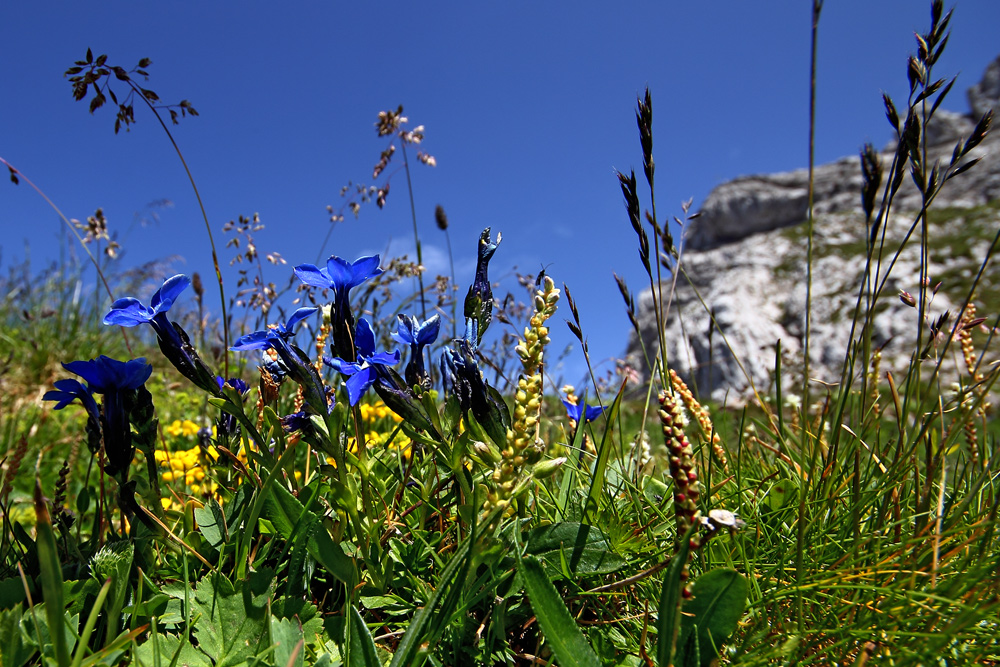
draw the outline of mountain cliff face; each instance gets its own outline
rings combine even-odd
[[[679,276],[672,297],[665,335],[669,363],[703,396],[733,404],[743,403],[755,387],[764,391],[772,384],[778,340],[791,386],[801,387],[802,350],[805,332],[808,171],[804,169],[785,173],[741,177],[713,189],[685,235],[681,263],[687,276]],[[838,382],[850,337],[851,324],[865,265],[865,226],[861,203],[862,176],[859,159],[853,156],[814,169],[814,244],[810,346],[810,378],[825,382]],[[970,155],[983,161],[945,184],[928,216],[932,283],[942,282],[929,311],[932,318],[948,310],[955,316],[1000,224],[1000,137],[991,134]],[[904,372],[914,347],[918,328],[918,313],[895,298],[900,289],[918,294],[920,244],[915,239],[904,247],[881,297],[884,309],[875,320],[874,345],[883,345],[883,369]],[[1000,109],[1000,56],[987,69],[983,79],[968,91],[972,116],[939,110],[927,129],[928,163],[938,158],[947,165],[956,142],[968,137],[981,115],[990,108]],[[626,354],[628,364],[649,379],[644,348],[652,359],[658,344],[650,289],[639,295],[637,306],[641,337],[632,332]],[[909,230],[920,207],[920,194],[907,177],[888,221],[884,260],[889,261]],[[988,268],[975,299],[982,317],[1000,313],[1000,269]],[[890,144],[881,152],[887,172],[896,145]],[[671,284],[663,283],[663,302],[670,300]]]

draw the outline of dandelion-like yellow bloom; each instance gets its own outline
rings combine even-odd
[[[176,420],[165,428],[166,433],[173,437],[189,437],[197,435],[200,428],[198,424],[190,420]]]

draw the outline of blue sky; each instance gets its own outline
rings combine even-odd
[[[574,293],[595,364],[606,370],[625,349],[629,326],[612,274],[623,275],[637,294],[646,284],[614,172],[642,166],[634,118],[635,97],[648,85],[653,95],[658,214],[681,215],[680,202],[693,197],[696,209],[713,186],[739,175],[801,168],[807,164],[810,2],[803,0],[718,0],[711,2],[581,2],[429,3],[113,2],[82,4],[0,3],[0,41],[6,54],[0,109],[0,154],[41,187],[69,217],[83,219],[101,206],[126,249],[126,265],[177,255],[176,270],[212,272],[206,233],[184,172],[155,119],[138,107],[132,132],[113,135],[114,110],[107,107],[90,116],[84,103],[75,102],[62,72],[90,48],[127,67],[151,57],[149,86],[167,103],[189,98],[200,114],[173,129],[201,190],[224,263],[231,257],[220,229],[226,221],[257,212],[266,228],[256,239],[261,252],[278,251],[290,264],[268,276],[282,286],[294,264],[313,261],[329,228],[326,206],[341,206],[340,188],[349,181],[367,182],[385,142],[374,135],[377,112],[403,104],[411,123],[426,126],[424,149],[437,158],[436,168],[414,165],[412,182],[429,271],[447,273],[444,239],[433,223],[435,204],[447,209],[462,293],[472,277],[477,234],[487,225],[504,237],[493,263],[493,276],[546,269]],[[828,0],[820,24],[817,161],[855,154],[865,140],[881,146],[890,138],[879,92],[904,100],[906,55],[914,50],[913,32],[927,30],[930,4],[921,0]],[[1000,2],[967,0],[956,3],[951,41],[935,75],[960,75],[946,108],[966,112],[965,91],[1000,51]],[[29,187],[0,183],[0,270],[6,270],[29,253],[36,266],[58,257],[62,223]],[[326,250],[350,259],[373,252],[413,253],[412,228],[403,175],[398,173],[384,211],[370,206],[337,227]],[[162,198],[173,202],[154,225],[133,226],[135,213]],[[551,329],[555,350],[575,341],[561,321],[570,315],[564,306]],[[566,380],[579,381],[583,366],[578,355],[566,367]]]

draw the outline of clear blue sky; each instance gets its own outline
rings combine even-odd
[[[181,167],[155,120],[138,106],[132,132],[113,135],[113,107],[89,116],[85,105],[74,101],[63,71],[90,48],[129,68],[144,56],[153,60],[149,85],[167,103],[189,98],[201,117],[183,120],[174,132],[200,187],[219,245],[225,221],[258,212],[267,229],[256,238],[261,251],[279,251],[290,263],[271,278],[283,285],[293,264],[313,261],[329,226],[326,205],[340,206],[339,189],[349,181],[367,181],[384,142],[373,133],[377,112],[403,103],[411,123],[426,125],[425,148],[439,164],[412,170],[419,222],[431,272],[446,272],[443,237],[433,223],[436,203],[448,211],[462,292],[471,280],[477,234],[487,225],[504,234],[492,273],[535,272],[543,263],[558,283],[567,282],[578,303],[595,363],[623,354],[629,327],[612,273],[623,275],[637,294],[646,284],[613,170],[642,169],[633,113],[636,95],[648,84],[653,94],[658,213],[680,216],[680,202],[693,197],[696,208],[713,186],[739,175],[806,167],[810,4],[807,0],[718,0],[711,2],[438,2],[434,3],[112,2],[83,4],[0,3],[0,39],[5,55],[0,108],[0,154],[38,184],[68,216],[81,219],[103,207],[132,264],[178,254],[177,271],[211,273],[205,229]],[[913,32],[927,30],[930,3],[920,0],[827,0],[820,26],[817,158],[821,162],[856,153],[865,140],[881,146],[890,138],[879,91],[905,100],[905,56],[914,50]],[[935,75],[961,74],[946,108],[966,112],[965,91],[1000,51],[1000,1],[964,0],[957,3],[951,41]],[[0,271],[30,254],[37,265],[57,256],[62,223],[25,184],[14,188],[4,176],[0,188]],[[412,251],[412,230],[403,174],[396,174],[386,210],[368,207],[335,230],[328,251],[349,258],[381,250]],[[175,202],[156,225],[130,229],[135,213],[160,198]],[[563,323],[567,307],[553,325],[554,350],[574,341]],[[575,357],[566,379],[578,380],[583,363]]]

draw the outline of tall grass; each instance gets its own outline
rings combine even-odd
[[[882,371],[872,332],[889,276],[906,243],[920,243],[926,279],[932,201],[949,179],[960,176],[990,125],[986,116],[948,164],[928,164],[924,130],[951,85],[930,76],[946,41],[949,15],[934,1],[931,26],[907,67],[912,87],[902,114],[887,97],[886,112],[900,140],[886,168],[872,148],[862,151],[865,267],[840,384],[793,410],[781,404],[782,391],[807,396],[804,387],[776,387],[777,397],[734,411],[704,404],[674,371],[662,350],[674,289],[686,277],[682,246],[654,210],[653,95],[641,96],[636,113],[650,212],[644,216],[634,173],[618,177],[655,303],[660,347],[645,352],[655,379],[634,393],[625,378],[613,387],[563,388],[566,409],[549,392],[550,328],[559,307],[569,306],[571,331],[587,349],[585,331],[571,292],[548,276],[525,278],[527,303],[498,305],[488,270],[504,248],[489,228],[475,241],[480,260],[464,301],[464,335],[438,341],[446,306],[430,317],[408,317],[424,294],[399,295],[401,282],[420,270],[409,262],[343,258],[295,266],[301,301],[318,309],[278,313],[279,324],[235,339],[243,375],[216,374],[219,356],[204,355],[203,303],[193,325],[176,301],[187,282],[173,277],[150,302],[147,274],[116,277],[116,294],[135,294],[143,304],[117,302],[109,313],[78,270],[11,271],[2,308],[5,396],[21,397],[3,412],[84,416],[69,439],[15,419],[4,425],[0,591],[0,662],[7,664],[393,664],[701,665],[706,664],[968,664],[1000,660],[997,444],[989,404],[997,367],[985,362],[992,339],[975,333],[986,324],[974,311],[979,277],[953,319],[933,315],[931,282],[903,299],[919,314],[910,366],[901,378]],[[146,324],[148,357],[158,369],[175,367],[170,382],[144,381],[141,364],[99,377],[108,367],[71,366],[91,387],[66,383],[58,362],[131,356],[119,338],[96,324],[103,317],[121,324]],[[902,242],[887,233],[902,178],[912,174],[924,197]],[[251,264],[241,298],[275,304],[280,295]],[[55,413],[37,397],[57,379],[62,382],[48,399],[72,404]],[[484,336],[494,319],[512,330],[493,344]],[[242,219],[239,239],[260,231],[257,220]],[[633,296],[619,279],[629,314],[638,330]]]

